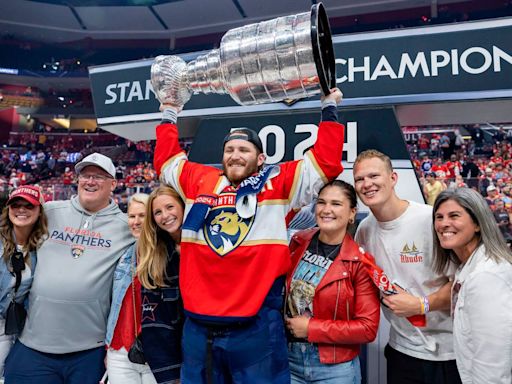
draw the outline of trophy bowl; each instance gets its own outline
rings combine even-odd
[[[187,63],[177,56],[158,56],[151,67],[151,81],[154,91],[161,103],[182,106],[189,100],[192,94],[203,93],[229,94],[239,105],[250,105],[277,102],[285,100],[307,98],[322,92],[326,95],[336,86],[335,59],[329,22],[323,3],[313,5],[310,12],[281,17],[229,30],[223,37],[219,47]]]

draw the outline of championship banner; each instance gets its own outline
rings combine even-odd
[[[334,37],[333,42],[336,60],[337,84],[345,94],[344,106],[391,104],[451,100],[468,100],[512,97],[512,18],[498,20],[351,35]],[[150,85],[150,67],[154,60],[144,60],[104,66],[93,67],[89,69],[95,111],[99,124],[103,127],[110,124],[156,120],[160,118],[157,101]],[[271,112],[290,109],[285,103],[279,103],[240,107],[228,95],[196,94],[186,105],[181,117],[256,112]],[[296,102],[292,109],[314,108],[318,106],[317,97]],[[194,60],[199,52],[180,56],[185,61]]]
[[[246,116],[234,116],[229,119],[218,117],[201,119],[189,156],[190,160],[204,164],[216,164],[220,163],[223,150],[223,138],[234,128],[249,128],[257,132],[262,142],[264,151],[267,155],[266,164],[273,164],[302,158],[304,152],[316,142],[320,113],[319,109],[314,111],[285,114]],[[345,140],[343,156],[343,161],[352,163],[360,152],[371,148],[383,151],[393,159],[409,159],[409,154],[394,112],[392,108],[383,108],[379,109],[339,110],[339,121],[345,125]]]

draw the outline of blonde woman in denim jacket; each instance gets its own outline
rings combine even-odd
[[[136,275],[137,260],[136,243],[126,251],[119,261],[114,273],[112,303],[107,325],[106,339],[107,351],[107,371],[110,384],[155,384],[156,382],[148,364],[139,364],[131,362],[128,358],[128,352],[135,339],[135,333],[139,334],[141,329],[141,315],[142,311],[141,294],[141,285]],[[128,202],[128,225],[132,234],[137,240],[140,236],[145,216],[148,194],[134,194]]]
[[[47,221],[43,207],[43,198],[39,188],[32,186],[23,186],[14,190],[10,195],[6,206],[3,210],[0,219],[0,254],[3,258],[0,262],[0,376],[3,376],[4,362],[14,341],[14,335],[5,335],[5,316],[13,295],[16,279],[13,273],[11,259],[17,252],[22,252],[24,260],[24,269],[21,274],[21,281],[15,295],[15,302],[23,303],[30,289],[36,265],[36,251],[47,236]]]

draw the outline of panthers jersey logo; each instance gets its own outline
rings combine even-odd
[[[71,247],[71,252],[72,256],[74,259],[78,259],[81,255],[82,256],[85,251],[85,247],[83,246],[77,245],[73,245],[72,249]]]
[[[247,235],[252,225],[254,217],[243,219],[239,217],[234,207],[226,207],[224,206],[211,210],[206,219],[204,230],[204,236],[209,246],[220,256],[225,255],[240,245]]]

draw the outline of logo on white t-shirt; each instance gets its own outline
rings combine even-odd
[[[402,251],[400,253],[400,262],[405,264],[406,263],[422,263],[424,259],[423,252],[417,248],[417,247],[413,241],[412,246],[411,246],[407,243],[402,247]]]

